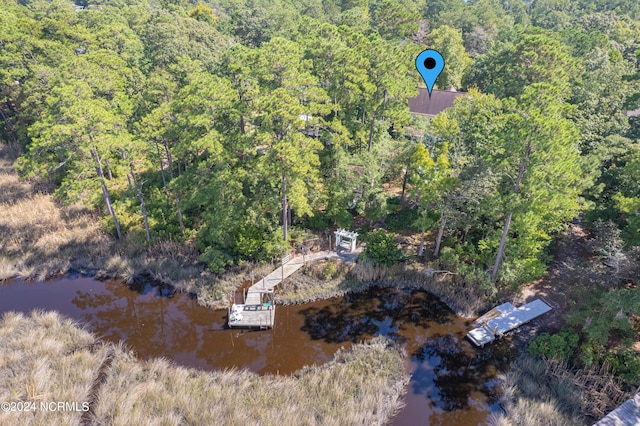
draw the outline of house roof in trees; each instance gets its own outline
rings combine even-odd
[[[627,113],[626,113],[628,117],[640,117],[640,108],[632,111],[627,111]]]
[[[433,90],[430,98],[427,88],[419,88],[419,96],[408,99],[410,113],[430,116],[434,116],[441,112],[445,109],[451,107],[455,98],[466,95],[466,92],[457,92],[453,87],[448,90]]]

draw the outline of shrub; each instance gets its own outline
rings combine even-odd
[[[534,356],[543,356],[549,358],[555,358],[563,361],[568,359],[572,355],[578,344],[579,336],[570,327],[564,327],[560,332],[552,335],[547,333],[543,333],[531,342],[528,348],[529,353]]]
[[[403,257],[395,239],[394,235],[390,234],[383,230],[375,230],[367,235],[366,240],[367,244],[363,254],[367,257],[373,259],[378,263],[384,265],[389,265],[397,262]]]
[[[615,373],[619,376],[626,382],[634,386],[640,383],[640,357],[632,349],[620,350],[618,353],[610,353],[607,357],[607,359]]]
[[[234,250],[236,254],[243,258],[255,258],[259,256],[264,244],[264,233],[253,224],[244,222],[239,227],[234,239]]]
[[[329,260],[324,266],[322,269],[322,275],[323,279],[327,281],[333,279],[337,274],[337,266],[335,261]]]
[[[417,230],[416,222],[418,218],[418,208],[402,208],[404,209],[399,209],[388,215],[385,222],[389,230],[401,230],[406,229],[413,230]]]
[[[226,267],[234,264],[233,258],[227,254],[219,250],[214,248],[208,247],[200,256],[200,261],[206,264],[208,269],[212,272],[217,273],[223,273]]]
[[[318,231],[322,231],[328,228],[331,224],[331,220],[326,213],[322,212],[316,212],[312,217],[306,217],[303,221],[303,225],[308,228],[312,230]]]

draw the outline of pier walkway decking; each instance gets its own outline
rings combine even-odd
[[[273,327],[275,316],[275,305],[273,296],[276,286],[285,279],[300,269],[306,263],[311,263],[318,260],[332,259],[338,259],[346,263],[351,263],[356,261],[363,248],[359,248],[352,252],[348,252],[344,250],[324,251],[304,256],[286,256],[281,260],[281,265],[272,272],[248,288],[244,304],[233,304],[229,311],[228,322],[229,327],[258,328],[264,329]]]
[[[280,266],[262,279],[253,284],[248,290],[243,304],[233,304],[229,312],[228,323],[229,327],[240,327],[249,328],[254,327],[263,329],[272,328],[274,323],[275,315],[275,306],[273,297],[275,286],[294,273],[304,265],[305,261],[303,256],[291,258],[290,256],[286,256],[282,261]]]
[[[508,302],[498,306],[479,318],[474,323],[479,326],[471,331],[466,335],[476,346],[483,346],[510,331],[526,323],[551,310],[552,308],[542,301],[537,299],[516,309],[512,304]]]

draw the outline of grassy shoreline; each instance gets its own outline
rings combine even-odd
[[[422,289],[436,296],[459,316],[466,318],[472,318],[476,317],[489,306],[489,301],[470,286],[464,286],[454,282],[450,275],[442,274],[436,275],[428,273],[429,269],[422,264],[418,263],[399,264],[390,266],[378,266],[358,264],[344,264],[330,260],[308,265],[300,272],[286,279],[279,287],[276,297],[276,301],[281,304],[300,304],[344,295],[348,293],[362,292],[374,287],[387,288],[403,288]]]
[[[199,261],[197,251],[193,245],[166,241],[147,247],[126,239],[119,241],[101,231],[97,215],[78,204],[58,205],[49,194],[40,192],[30,183],[19,179],[5,147],[0,153],[0,185],[3,189],[0,199],[0,232],[10,237],[0,239],[0,282],[13,278],[42,281],[71,272],[92,275],[99,279],[121,279],[129,284],[144,275],[161,284],[168,284],[180,291],[194,294],[200,304],[215,309],[228,307],[237,288],[252,278],[259,279],[272,271],[275,266],[268,264],[259,265],[247,263],[232,268],[224,274],[216,275],[207,271]],[[473,317],[486,307],[484,299],[472,289],[457,285],[447,276],[431,277],[420,271],[425,267],[418,264],[383,267],[357,265],[331,264],[319,263],[291,276],[278,288],[277,301],[282,304],[305,303],[365,290],[372,287],[407,287],[424,289],[438,297],[460,316]]]
[[[96,213],[88,210],[79,204],[59,205],[50,194],[41,192],[32,183],[19,179],[13,167],[13,163],[6,147],[0,148],[0,232],[4,237],[0,241],[0,283],[13,278],[40,281],[72,272],[94,276],[99,279],[121,279],[130,284],[139,277],[146,276],[157,282],[170,285],[183,292],[195,294],[200,304],[214,308],[224,308],[228,305],[234,290],[253,275],[257,278],[271,272],[271,265],[241,265],[231,269],[223,275],[215,275],[205,270],[198,258],[198,254],[192,243],[184,245],[170,241],[159,242],[150,247],[145,247],[138,242],[126,238],[120,241],[101,231]]]
[[[306,367],[290,376],[260,375],[244,370],[232,370],[207,372],[177,366],[163,359],[138,362],[135,355],[123,346],[104,343],[72,321],[55,312],[34,311],[29,317],[19,313],[6,313],[0,321],[1,354],[0,359],[0,400],[45,403],[52,401],[90,403],[89,409],[46,412],[40,409],[28,412],[10,411],[0,413],[0,424],[42,425],[95,424],[262,424],[266,425],[289,424],[291,419],[310,425],[328,425],[385,424],[402,406],[402,398],[409,378],[403,367],[403,354],[392,342],[379,337],[367,343],[355,345],[351,351],[339,351],[332,361],[324,365]]]
[[[576,369],[569,368],[567,364],[551,359],[541,359],[522,354],[511,366],[510,370],[499,377],[503,391],[500,401],[505,413],[492,415],[488,422],[490,426],[521,426],[554,425],[583,426],[592,425],[635,394],[637,390],[628,388],[605,367],[596,367]]]

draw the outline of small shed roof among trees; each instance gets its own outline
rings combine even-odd
[[[427,88],[419,88],[419,96],[408,99],[409,108],[411,113],[430,116],[434,116],[453,105],[453,102],[457,97],[466,95],[466,92],[458,92],[453,87],[448,90],[433,90],[430,98]]]

